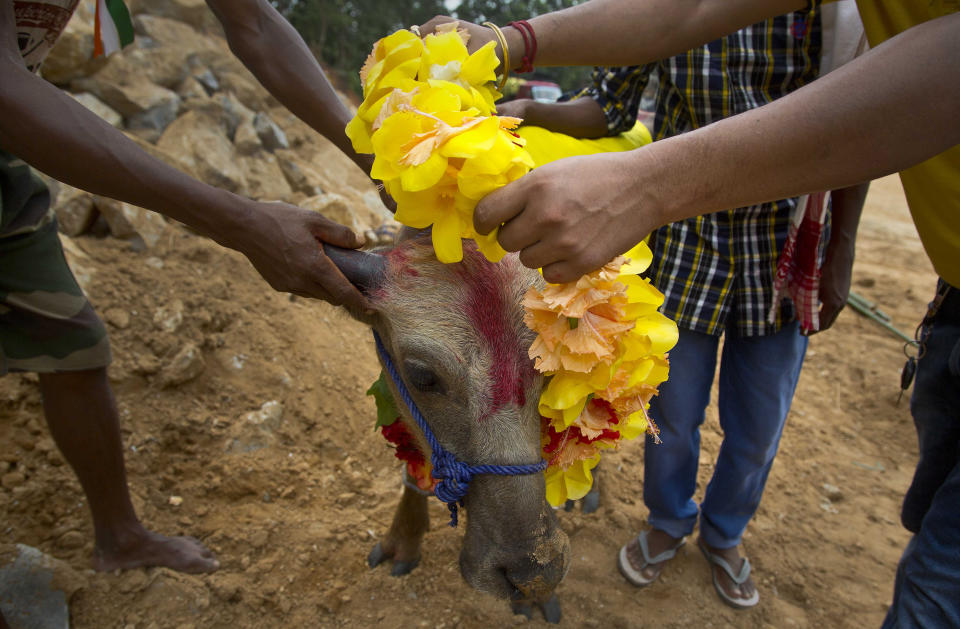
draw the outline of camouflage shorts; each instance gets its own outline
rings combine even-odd
[[[55,218],[49,207],[49,192],[42,181],[20,160],[0,150],[0,375],[10,371],[54,372],[92,369],[107,366],[110,361],[110,349],[105,327],[82,292],[66,262],[57,231]]]

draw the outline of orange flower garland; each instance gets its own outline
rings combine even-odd
[[[667,379],[668,365],[665,353],[678,341],[676,324],[656,310],[664,300],[662,293],[638,275],[651,263],[652,254],[644,242],[600,269],[567,284],[549,284],[541,291],[531,287],[524,299],[525,323],[538,334],[529,351],[537,369],[551,377],[541,396],[539,409],[544,421],[542,436],[543,456],[551,462],[545,474],[548,501],[555,505],[584,496],[592,485],[592,469],[599,461],[600,450],[615,447],[621,439],[633,439],[647,431],[656,437],[657,429],[645,412],[659,384]]]

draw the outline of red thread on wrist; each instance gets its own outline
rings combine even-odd
[[[528,73],[534,70],[533,64],[537,53],[537,40],[532,26],[525,20],[511,22],[506,26],[511,26],[520,32],[524,42],[524,53],[521,66],[516,70],[521,73]]]

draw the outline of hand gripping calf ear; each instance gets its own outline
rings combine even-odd
[[[381,283],[386,266],[386,259],[379,254],[351,249],[347,249],[324,243],[323,248],[325,253],[338,268],[345,277],[365,295],[372,293]]]

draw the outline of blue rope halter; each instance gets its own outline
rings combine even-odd
[[[458,504],[463,507],[463,500],[469,488],[469,484],[474,476],[479,474],[514,475],[536,474],[545,471],[549,461],[541,459],[537,464],[517,465],[468,465],[456,459],[455,455],[445,449],[436,438],[423,416],[420,412],[395,367],[378,334],[375,330],[373,334],[377,351],[401,396],[428,442],[431,449],[432,476],[439,480],[434,492],[438,499],[447,504],[451,514],[450,527],[456,527],[458,523]]]

